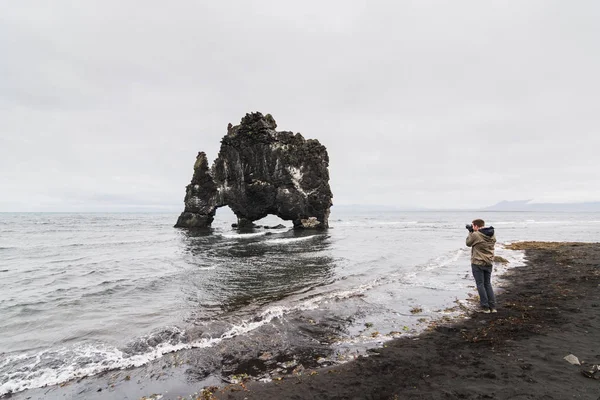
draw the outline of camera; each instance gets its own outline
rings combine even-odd
[[[472,224],[468,224],[465,226],[467,230],[471,233],[475,230],[473,230],[473,226]]]

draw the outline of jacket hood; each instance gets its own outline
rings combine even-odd
[[[492,237],[494,236],[494,227],[492,226],[488,227],[487,227],[480,229],[479,229],[478,233],[479,232],[485,235],[485,236]]]

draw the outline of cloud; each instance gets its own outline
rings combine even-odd
[[[205,3],[182,0],[170,2],[97,2],[4,2],[0,7],[0,147],[0,211],[102,208],[113,209],[137,206],[180,209],[196,153],[201,149],[214,159],[228,122],[236,123],[248,111],[272,113],[281,129],[299,132],[326,145],[330,155],[331,184],[336,205],[363,203],[444,208],[485,206],[504,199],[532,198],[538,200],[591,201],[600,199],[594,174],[600,167],[598,156],[600,118],[596,110],[600,88],[600,54],[597,50],[599,4],[589,1],[567,4],[555,1],[507,2],[322,2],[310,1],[292,5],[275,1]]]

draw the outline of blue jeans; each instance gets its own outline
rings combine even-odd
[[[491,283],[492,266],[481,266],[472,264],[472,272],[475,279],[476,284],[478,292],[480,299],[480,304],[482,307],[495,308],[496,303],[494,294]]]

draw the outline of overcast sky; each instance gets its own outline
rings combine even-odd
[[[0,211],[183,210],[184,186],[189,183],[196,154],[203,149],[213,161],[229,122],[236,124],[250,110],[273,114],[280,130],[290,130],[319,140],[328,149],[334,204],[372,204],[442,208],[483,207],[502,200],[531,199],[542,202],[600,201],[600,2],[594,1],[318,1],[200,1],[196,0],[148,1],[36,1],[0,1]]]

